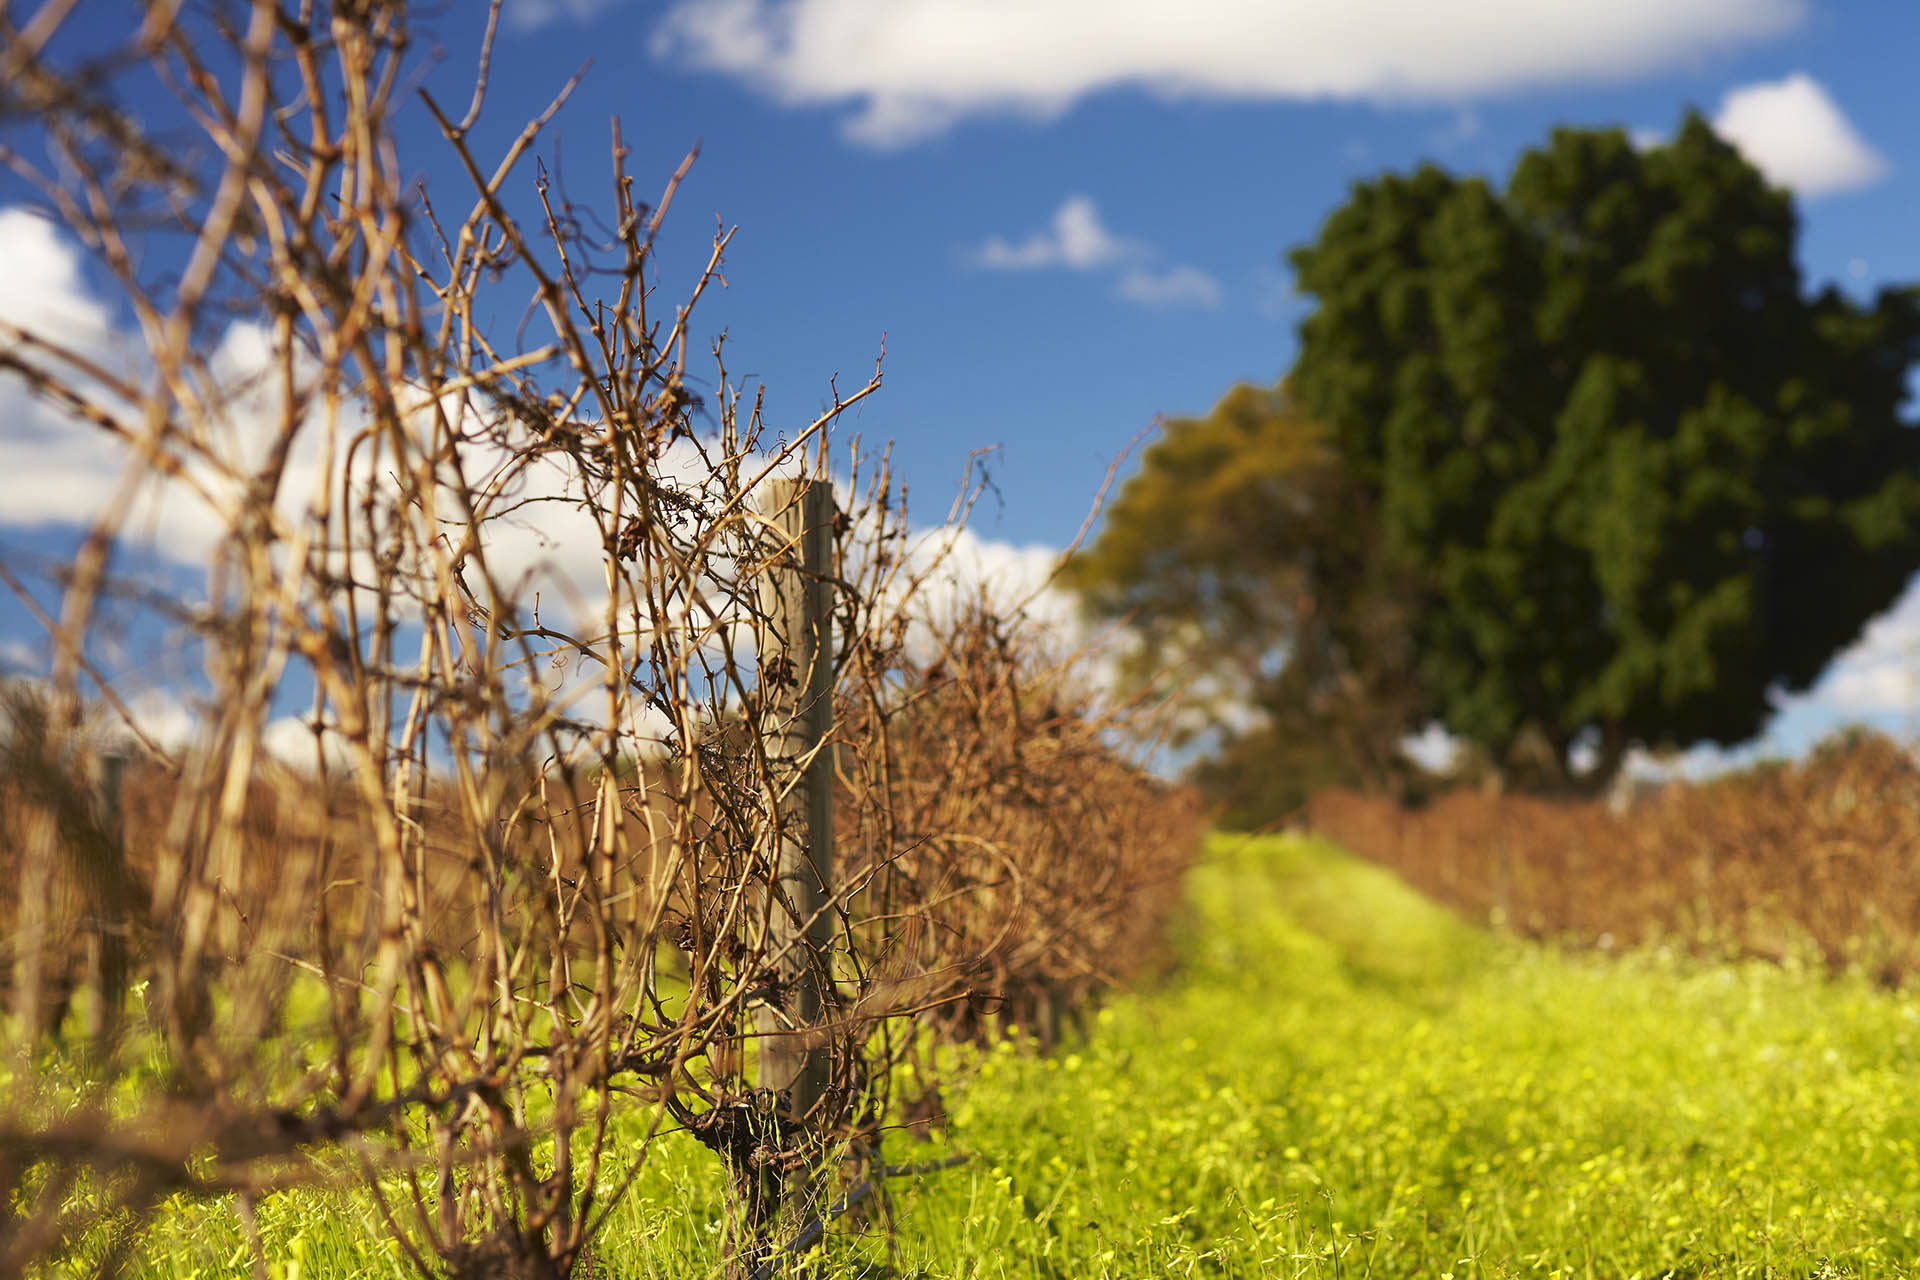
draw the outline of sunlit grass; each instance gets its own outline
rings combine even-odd
[[[979,1168],[936,1176],[901,1204],[908,1275],[1735,1276],[1905,1273],[1920,1254],[1920,1101],[1912,1088],[1920,1001],[1760,964],[1703,967],[1653,952],[1622,959],[1560,955],[1471,931],[1382,873],[1316,843],[1276,838],[1242,846],[1222,837],[1192,881],[1185,968],[1169,990],[1113,1003],[1084,1047],[1049,1060],[999,1053],[958,1108],[955,1142],[980,1153]]]
[[[1907,1275],[1920,1255],[1920,1098],[1910,1086],[1920,1033],[1920,998],[1762,964],[1704,965],[1654,951],[1621,958],[1560,954],[1473,931],[1380,872],[1309,840],[1219,838],[1191,880],[1178,969],[1161,989],[1112,1000],[1085,1041],[1046,1059],[1009,1046],[991,1054],[954,1101],[954,1129],[936,1144],[893,1143],[896,1161],[967,1150],[973,1161],[893,1188],[898,1235],[891,1251],[879,1230],[838,1237],[820,1274],[934,1276],[1772,1276]],[[707,1276],[719,1267],[719,1172],[711,1156],[677,1136],[657,1148],[599,1246],[597,1276]],[[349,1196],[285,1195],[260,1205],[259,1219],[276,1280],[406,1274],[366,1209]],[[249,1276],[252,1263],[232,1213],[173,1215],[150,1241],[148,1276]]]

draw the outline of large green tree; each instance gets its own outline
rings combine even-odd
[[[1292,255],[1302,290],[1315,298],[1295,373],[1280,388],[1235,387],[1207,417],[1171,421],[1067,575],[1095,615],[1133,620],[1145,667],[1173,664],[1210,695],[1223,745],[1201,771],[1248,818],[1280,813],[1316,782],[1408,780],[1396,745],[1431,714],[1524,782],[1565,786],[1576,743],[1598,748],[1589,784],[1610,776],[1627,746],[1741,742],[1762,728],[1774,689],[1804,689],[1920,567],[1920,430],[1901,417],[1908,374],[1920,352],[1920,291],[1887,289],[1865,306],[1829,289],[1807,297],[1796,265],[1794,205],[1694,116],[1668,145],[1639,151],[1620,132],[1563,130],[1520,161],[1505,191],[1431,167],[1358,185],[1311,245]]]
[[[1448,728],[1505,756],[1528,735],[1544,742],[1561,775],[1578,741],[1600,748],[1594,778],[1609,775],[1629,743],[1737,743],[1763,727],[1772,689],[1803,690],[1920,567],[1920,431],[1900,416],[1910,370],[1920,352],[1920,291],[1888,289],[1864,306],[1830,288],[1807,297],[1796,265],[1794,204],[1694,115],[1669,144],[1639,150],[1619,131],[1562,130],[1520,160],[1505,191],[1433,168],[1358,184],[1311,244],[1291,254],[1301,289],[1318,303],[1304,324],[1292,390],[1353,475],[1387,552],[1425,584],[1414,632],[1420,677]]]

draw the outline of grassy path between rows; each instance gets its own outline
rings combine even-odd
[[[957,1108],[954,1144],[981,1153],[982,1167],[937,1175],[901,1202],[900,1271],[927,1276],[1812,1276],[1911,1274],[1920,1253],[1920,999],[1759,964],[1705,966],[1658,955],[1573,956],[1499,939],[1465,926],[1385,873],[1312,841],[1218,839],[1191,883],[1183,969],[1164,990],[1114,1002],[1080,1050],[1048,1060],[999,1053]]]
[[[966,1150],[972,1162],[895,1188],[896,1237],[839,1235],[805,1275],[894,1277],[1431,1277],[1878,1276],[1911,1274],[1920,1263],[1920,998],[1759,964],[1705,965],[1660,955],[1565,955],[1469,929],[1386,874],[1312,840],[1217,838],[1191,878],[1175,973],[1153,990],[1117,998],[1098,1014],[1085,1040],[1048,1058],[1003,1047],[953,1097],[953,1128],[935,1143],[894,1142],[890,1159],[921,1160]],[[601,1243],[602,1277],[709,1276],[718,1258],[715,1162],[683,1140],[652,1159]],[[260,1209],[277,1280],[403,1274],[364,1218],[285,1196]],[[150,1276],[249,1275],[236,1226],[206,1221],[158,1234]]]

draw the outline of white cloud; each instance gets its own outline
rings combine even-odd
[[[0,374],[0,476],[6,476],[6,501],[0,504],[0,524],[28,527],[78,520],[98,509],[120,468],[121,452],[99,431],[80,428],[31,397],[19,377]],[[113,367],[121,347],[107,307],[87,289],[79,249],[49,221],[21,208],[0,208],[0,259],[7,267],[0,275],[0,321]],[[44,368],[60,368],[59,362],[29,347],[20,350],[23,359]]]
[[[98,357],[111,331],[107,308],[88,294],[82,275],[80,255],[48,220],[23,208],[0,208],[0,260],[7,262],[6,272],[0,272],[0,320]]]
[[[133,722],[144,736],[169,752],[177,752],[191,745],[202,729],[201,716],[176,693],[156,688],[143,691],[127,701]],[[120,737],[115,728],[108,728],[110,736]]]
[[[1428,723],[1419,734],[1406,737],[1400,742],[1401,753],[1428,772],[1441,773],[1453,767],[1466,744],[1463,740],[1449,733],[1441,723],[1434,721]]]
[[[164,483],[142,468],[120,441],[33,398],[18,378],[0,373],[0,475],[7,477],[0,527],[78,526],[99,517],[118,497],[124,475],[144,475],[131,504],[118,512],[123,537],[181,567],[202,568],[228,528],[224,511],[245,477],[261,464],[285,422],[271,336],[261,327],[245,322],[229,326],[206,361],[212,411],[205,425],[205,457],[219,460],[219,469],[184,451],[185,469],[205,488],[212,502],[179,483]],[[524,505],[489,525],[486,560],[503,587],[540,589],[549,621],[589,616],[606,597],[599,530],[579,502],[573,476],[560,465],[476,442],[460,453],[468,482],[478,489],[496,489],[500,503]],[[17,209],[0,208],[0,319],[69,344],[97,360],[139,348],[131,335],[115,331],[107,308],[86,288],[79,246],[44,220]],[[287,528],[298,527],[326,472],[328,441],[314,422],[302,422],[281,477],[276,513]],[[659,475],[685,488],[708,473],[695,444],[678,439],[661,461]],[[351,469],[350,485],[362,492],[382,486],[390,458],[361,448]],[[347,461],[347,439],[363,424],[363,407],[349,402],[332,446],[335,485]],[[477,427],[477,407],[449,398],[438,409]],[[416,393],[412,416],[424,431],[431,403]]]
[[[525,30],[537,28],[562,20],[585,22],[617,4],[621,0],[509,0],[504,11],[510,26]]]
[[[1886,160],[1861,137],[1819,82],[1800,72],[1779,80],[1735,88],[1726,95],[1713,126],[1773,182],[1810,198],[1857,189],[1874,183],[1886,173]]]
[[[981,266],[1003,270],[1027,270],[1055,267],[1090,270],[1143,255],[1146,247],[1136,241],[1116,236],[1103,225],[1095,202],[1082,194],[1068,197],[1054,215],[1049,229],[1034,233],[1017,245],[998,237],[990,238],[976,257]]]
[[[12,526],[33,526],[80,518],[100,504],[103,487],[118,470],[118,452],[99,431],[80,430],[30,396],[20,378],[0,375],[0,474],[6,477],[6,502],[0,505],[0,519]],[[9,265],[0,275],[0,319],[98,359],[111,341],[105,308],[89,296],[81,279],[79,252],[42,220],[14,209],[0,210],[0,259]],[[22,357],[45,367],[51,362],[27,349]]]
[[[1222,300],[1222,287],[1211,275],[1195,267],[1180,265],[1157,271],[1143,268],[1130,271],[1122,277],[1115,289],[1118,297],[1150,306],[1192,306],[1211,309],[1219,307]]]
[[[1879,715],[1913,709],[1920,693],[1920,655],[1910,654],[1903,659],[1855,660],[1836,669],[1822,684],[1826,702],[1835,709],[1867,715]]]
[[[1020,545],[982,537],[965,528],[928,530],[919,537],[908,556],[910,570],[928,570],[913,598],[905,603],[908,660],[925,664],[942,655],[939,636],[954,634],[952,626],[979,605],[1013,626],[1018,654],[1037,668],[1063,674],[1075,691],[1104,706],[1134,686],[1123,674],[1126,658],[1137,642],[1137,634],[1125,628],[1087,622],[1076,597],[1053,580],[1063,556],[1060,548],[1037,544]],[[1173,761],[1156,758],[1155,768],[1172,767]]]
[[[1704,55],[1780,35],[1802,21],[1805,0],[1614,0],[1610,3],[1528,0],[1344,0],[1193,0],[1178,6],[1160,0],[679,0],[655,29],[655,55],[731,76],[788,105],[851,105],[846,134],[869,145],[896,146],[932,135],[971,114],[1011,114],[1050,119],[1093,93],[1132,86],[1170,97],[1460,103],[1468,98],[1548,84],[1614,81],[1696,61]]]
[[[283,765],[305,772],[311,771],[315,763],[316,738],[310,724],[304,717],[288,715],[270,720],[261,730],[261,744],[264,750]],[[322,728],[318,743],[328,769],[344,768],[351,764],[352,753],[346,740],[330,728]]]
[[[949,624],[974,606],[984,604],[1003,615],[1021,615],[1050,646],[1076,647],[1082,637],[1076,603],[1070,595],[1051,583],[1061,557],[1059,549],[1036,544],[1023,546],[984,538],[963,527],[935,529],[919,535],[908,555],[910,568],[923,577],[917,592],[905,608],[907,615],[935,631]],[[922,630],[912,639],[921,644],[930,643],[931,631]],[[924,659],[929,654],[919,649],[914,656]]]
[[[469,485],[508,512],[487,525],[486,561],[497,582],[524,609],[537,599],[547,624],[592,630],[605,605],[608,589],[599,528],[581,501],[578,477],[549,457],[535,458],[476,441],[457,454]],[[227,530],[222,511],[235,482],[260,462],[286,415],[273,371],[272,340],[257,327],[237,323],[225,332],[205,363],[216,412],[204,426],[206,451],[231,469],[219,472],[191,461],[188,468],[214,495],[209,502],[178,484],[146,483],[121,524],[122,536],[180,567],[201,568]],[[112,436],[34,401],[15,378],[0,376],[0,473],[8,477],[8,500],[0,505],[0,526],[81,525],[99,515],[115,497],[119,476],[145,473]],[[1075,637],[1073,602],[1047,584],[1059,556],[1053,548],[1012,546],[960,531],[932,530],[920,535],[912,558],[929,576],[911,611],[924,640],[931,622],[949,622],[975,601],[1027,615],[1037,637]],[[85,285],[78,247],[41,221],[0,209],[0,260],[27,264],[11,279],[0,279],[0,318],[59,332],[89,354],[133,341],[117,333]],[[695,590],[667,602],[658,624],[687,631],[692,644],[728,639],[737,655],[751,660],[751,625],[731,610],[724,557]],[[297,528],[326,468],[328,443],[303,422],[279,489],[276,515],[288,529]],[[1071,203],[1054,222],[1053,245],[1063,265],[1104,263],[1129,251],[1101,226],[1091,202]],[[197,726],[194,709],[177,694],[149,689],[134,704],[135,719],[147,734],[171,750],[191,741]],[[680,439],[658,461],[655,478],[691,496],[711,497],[717,474],[695,441]],[[579,663],[529,671],[558,709],[600,694],[598,672]],[[314,739],[303,720],[283,716],[264,726],[264,749],[292,765],[310,764]],[[379,492],[391,459],[362,448],[344,481],[354,492]],[[650,712],[623,729],[625,746],[648,751],[674,734],[674,726]],[[451,398],[436,407],[415,392],[405,420],[424,430],[432,408],[474,422],[477,409]],[[757,454],[744,459],[742,477],[791,474],[804,463],[797,451],[779,459]],[[23,644],[0,649],[0,671],[45,669]],[[343,442],[334,442],[334,486],[348,463]],[[361,408],[348,404],[342,436],[363,424]],[[358,561],[357,580],[376,575],[369,562]],[[486,588],[469,563],[468,579],[477,591]],[[341,743],[328,740],[328,757],[337,758]]]
[[[1912,715],[1920,711],[1920,578],[1915,581],[1893,607],[1870,622],[1855,643],[1837,655],[1815,687],[1796,701],[1806,710],[1824,710],[1837,722],[1848,717],[1867,716]]]
[[[1124,266],[1128,268],[1115,285],[1116,297],[1145,305],[1219,307],[1223,295],[1219,283],[1205,271],[1189,265],[1153,267],[1154,250],[1145,241],[1117,235],[1104,226],[1096,202],[1083,194],[1068,197],[1053,216],[1050,227],[1016,244],[997,236],[988,240],[973,256],[980,265],[991,269],[1017,271],[1057,268],[1088,271]]]
[[[49,657],[43,646],[37,647],[20,640],[0,641],[0,677],[42,673],[50,666]]]

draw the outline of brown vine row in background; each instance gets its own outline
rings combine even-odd
[[[1668,784],[1628,807],[1457,789],[1416,810],[1350,791],[1323,792],[1309,805],[1311,826],[1357,853],[1392,869],[1418,888],[1475,920],[1496,920],[1524,935],[1625,945],[1658,940],[1722,954],[1780,959],[1810,954],[1832,970],[1859,967],[1888,983],[1901,981],[1920,964],[1920,768],[1912,753],[1884,735],[1852,731],[1827,739],[1802,762],[1765,764],[1706,782]]]

